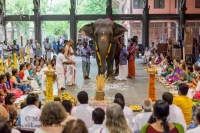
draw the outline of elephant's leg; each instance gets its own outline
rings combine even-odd
[[[100,62],[98,58],[96,58],[97,65],[98,71],[98,76],[100,73],[100,65],[99,64]],[[96,56],[96,53],[95,54]]]
[[[115,58],[115,64],[116,70],[115,71],[115,75],[118,75],[119,73],[119,59],[117,55]]]
[[[113,76],[113,67],[114,59],[112,58],[110,59],[109,60],[108,58],[107,63],[108,68],[107,73],[108,78],[109,76]]]

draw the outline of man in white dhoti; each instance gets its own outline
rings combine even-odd
[[[66,81],[68,86],[75,85],[76,83],[76,70],[75,61],[74,52],[72,48],[72,47],[74,43],[75,42],[71,39],[70,39],[65,47],[65,57],[67,61],[75,62],[71,65],[67,65],[66,70]]]
[[[66,65],[70,65],[74,63],[73,61],[66,61],[66,59],[64,55],[65,51],[65,49],[61,47],[59,50],[59,54],[57,56],[56,60],[56,64],[57,80],[58,92],[58,96],[61,96],[61,89],[64,88],[65,88],[65,81],[64,68],[64,64]]]
[[[115,79],[120,80],[127,80],[128,72],[127,60],[128,52],[125,47],[121,44],[120,43],[120,48],[121,48],[120,52],[120,56],[119,59],[120,57],[119,70],[119,75],[115,77]]]

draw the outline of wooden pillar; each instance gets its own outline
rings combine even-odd
[[[142,18],[143,16],[142,27],[142,44],[144,47],[148,47],[149,45],[149,13],[148,0],[144,0],[144,4]]]
[[[41,37],[42,35],[41,34],[42,30],[41,32],[41,27],[40,12],[40,0],[33,0],[34,7],[33,12],[34,10],[34,19],[35,17],[34,22],[34,29],[35,33],[34,31],[35,36],[35,40],[38,40],[38,42],[41,46],[42,45],[42,41]]]
[[[4,37],[6,38],[1,38],[7,40],[6,27],[6,22],[5,18],[6,14],[6,7],[5,0],[2,0],[0,3],[0,17],[1,21],[0,19],[0,25],[3,27],[1,33],[2,31],[2,36],[4,33]]]
[[[184,40],[184,35],[185,21],[186,23],[185,18],[185,13],[187,9],[186,4],[186,0],[182,0],[180,1],[180,5],[179,16],[180,16],[179,23],[179,38],[180,40]]]
[[[112,18],[112,14],[113,16],[112,11],[112,0],[107,0],[107,3],[106,14],[108,18]]]
[[[74,44],[73,46],[74,52],[76,50],[77,36],[77,26],[76,15],[75,10],[76,12],[76,0],[71,0],[70,16],[70,39],[73,39],[74,40]]]

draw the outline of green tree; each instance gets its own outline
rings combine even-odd
[[[70,0],[40,0],[41,8],[41,15],[58,14],[70,14]],[[108,0],[77,0],[76,13],[77,14],[106,14],[106,1]],[[33,0],[6,0],[6,11],[7,15],[12,15],[27,14],[32,15],[34,14],[33,10],[34,6],[33,4]],[[71,25],[66,21],[46,21],[42,23],[42,28],[44,28],[47,34],[47,36],[53,36],[58,38],[60,35],[67,36],[69,27]],[[29,22],[12,22],[11,27],[13,29],[13,38],[11,39],[18,38],[22,32],[27,39],[28,39],[30,35],[29,29],[33,24]],[[79,29],[84,25],[95,21],[79,21],[77,24],[77,29]],[[113,12],[117,12],[116,8],[115,10],[114,8]]]
[[[28,0],[6,0],[6,15],[16,15],[25,14],[32,15],[34,14],[33,9],[34,8],[32,0],[31,2]],[[22,35],[24,38],[24,42],[25,40],[30,38],[30,31],[31,25],[33,28],[33,24],[32,24],[29,22],[11,22],[11,27],[8,27],[12,29],[11,37],[9,41],[13,40],[14,39],[20,39],[20,35]]]

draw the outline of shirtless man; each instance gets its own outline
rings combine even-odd
[[[76,74],[75,67],[75,63],[72,65],[68,65],[67,68],[66,77],[66,81],[68,86],[75,85],[75,78]],[[70,39],[65,47],[65,55],[64,53],[66,60],[67,58],[67,61],[75,62],[74,53],[72,47],[74,43],[75,42],[71,39]]]

